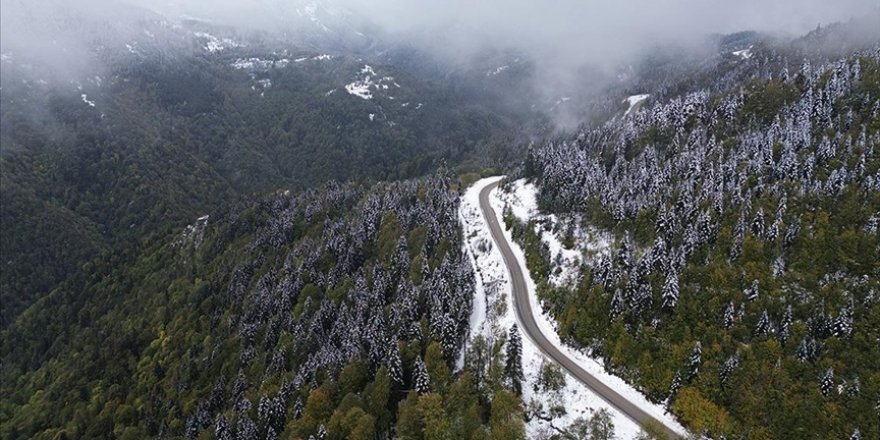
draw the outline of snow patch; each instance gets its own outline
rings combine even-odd
[[[363,75],[363,77],[345,86],[346,91],[350,94],[368,100],[373,98],[373,92],[381,91],[389,89],[389,83],[397,87],[401,86],[395,82],[393,77],[387,76],[379,78],[374,69],[370,65],[365,65],[359,72],[359,75]]]
[[[647,99],[651,95],[647,94],[641,94],[635,95],[630,96],[623,101],[629,103],[629,107],[624,114],[624,117],[628,116],[634,109],[638,105]]]
[[[95,101],[89,100],[87,96],[87,94],[81,94],[81,98],[83,102],[91,107],[96,107]]]
[[[488,77],[491,76],[495,76],[499,74],[508,69],[509,69],[509,65],[503,65],[493,70],[488,71],[484,74]]]
[[[750,46],[746,49],[731,52],[733,55],[738,57],[744,60],[746,60],[750,59],[753,55],[752,50],[753,46]]]
[[[244,47],[245,45],[229,38],[219,38],[208,33],[204,32],[195,32],[194,35],[199,38],[206,40],[204,49],[211,53],[217,53],[229,48],[233,48]]]
[[[248,59],[240,58],[231,64],[232,67],[237,70],[263,71],[267,71],[271,69],[278,69],[286,67],[291,62],[287,59],[271,60],[253,57]]]

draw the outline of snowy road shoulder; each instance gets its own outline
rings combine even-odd
[[[480,210],[478,196],[482,188],[503,178],[491,177],[476,182],[462,197],[459,213],[465,236],[465,249],[471,260],[477,277],[473,311],[470,322],[470,339],[480,335],[491,341],[503,335],[516,321],[507,269],[503,262],[502,255],[494,245],[491,235]],[[566,377],[564,386],[553,391],[538,385],[546,359],[539,349],[529,337],[523,340],[523,366],[525,377],[523,396],[529,417],[527,428],[529,438],[545,438],[569,429],[572,425],[590,417],[597,411],[604,408],[612,417],[617,438],[632,439],[638,435],[640,428],[633,420],[621,413],[573,377]],[[662,407],[651,403],[621,379],[607,373],[600,362],[561,343],[551,318],[542,313],[535,317],[542,331],[552,343],[592,374],[668,426],[681,433],[686,432]],[[512,193],[500,195],[498,189],[491,193],[491,204],[500,218],[506,206],[519,218],[530,218],[538,213],[534,203],[536,187],[516,181]],[[504,232],[525,274],[533,310],[542,311],[535,294],[535,285],[527,271],[523,251],[513,242],[509,230]]]

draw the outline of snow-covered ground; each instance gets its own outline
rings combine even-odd
[[[393,77],[387,76],[379,77],[371,66],[365,64],[359,73],[364,76],[345,86],[346,91],[350,94],[368,100],[373,98],[373,91],[388,90],[390,84],[398,88],[401,86],[395,82]]]
[[[197,37],[205,40],[205,46],[202,48],[211,53],[217,53],[229,48],[243,47],[245,45],[229,38],[220,38],[205,32],[196,32],[193,34]]]
[[[95,107],[96,105],[95,101],[91,100],[89,100],[87,94],[81,94],[81,98],[83,102],[91,107]]]
[[[625,100],[629,105],[629,107],[624,114],[624,117],[628,116],[633,110],[636,106],[645,100],[651,95],[648,94],[641,94],[635,95],[630,96]]]
[[[509,65],[502,65],[493,70],[488,71],[484,74],[488,77],[491,76],[495,76],[501,73],[509,68]]]
[[[484,186],[504,178],[499,176],[483,179],[475,183],[462,197],[459,215],[464,229],[466,250],[477,274],[475,295],[470,323],[471,338],[481,334],[491,341],[505,333],[517,320],[513,307],[508,274],[501,255],[494,244],[479,207],[478,193]],[[567,375],[564,387],[557,392],[536,392],[535,388],[545,357],[526,334],[523,340],[523,365],[525,376],[523,396],[530,418],[526,426],[528,437],[535,439],[546,438],[569,426],[579,418],[587,419],[597,410],[604,408],[611,414],[617,438],[624,440],[635,438],[640,431],[638,424],[618,411],[580,382]],[[551,317],[543,313],[535,317],[546,337],[585,369],[651,414],[671,427],[683,433],[684,429],[658,405],[652,404],[633,388],[620,379],[605,372],[601,362],[565,345],[560,341]],[[517,180],[511,187],[511,193],[503,194],[497,189],[492,192],[490,199],[500,223],[505,207],[509,207],[512,213],[520,219],[527,219],[537,215],[536,187]],[[542,311],[535,294],[535,285],[526,267],[523,251],[512,239],[508,230],[505,235],[524,273],[531,294],[532,310]],[[563,408],[565,413],[551,418],[549,411],[551,407]],[[583,256],[577,255],[577,262]],[[543,417],[535,417],[536,412]]]
[[[733,55],[741,58],[742,59],[746,60],[752,57],[752,50],[753,46],[749,46],[749,48],[732,52]]]
[[[512,213],[520,222],[536,221],[535,230],[549,250],[552,268],[549,280],[555,287],[572,287],[576,285],[585,256],[595,257],[610,252],[612,237],[607,233],[594,229],[583,229],[577,219],[561,219],[554,214],[541,214],[538,210],[537,196],[538,188],[533,184],[520,179],[509,184],[509,192],[501,191],[496,196],[505,206],[510,207]],[[565,236],[568,231],[574,238],[571,249],[564,244]]]
[[[248,59],[240,58],[231,64],[232,67],[237,70],[262,71],[267,71],[273,68],[285,68],[290,62],[287,58],[277,60],[267,59],[262,59],[253,57]]]

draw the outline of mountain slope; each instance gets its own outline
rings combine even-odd
[[[563,217],[560,223],[520,225],[532,272],[547,276],[562,268],[542,243],[541,234],[554,234],[577,249],[587,245],[579,231],[597,228],[616,237],[611,253],[589,257],[577,283],[559,286],[549,282],[539,287],[545,305],[556,316],[562,336],[604,358],[607,367],[636,385],[655,401],[664,401],[689,429],[713,436],[745,436],[749,438],[841,438],[859,432],[866,437],[877,436],[877,369],[880,353],[876,344],[880,260],[877,227],[880,210],[880,53],[875,49],[856,52],[837,60],[791,65],[781,53],[768,46],[744,61],[736,83],[722,69],[714,86],[671,97],[562,141],[546,142],[531,150],[524,171],[540,185],[542,208]]]

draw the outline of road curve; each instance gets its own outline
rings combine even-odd
[[[547,339],[538,326],[531,307],[527,285],[520,265],[513,253],[503,233],[494,210],[489,201],[489,193],[499,186],[500,180],[486,185],[479,193],[479,205],[487,225],[508,269],[517,317],[524,331],[545,355],[563,367],[567,372],[585,385],[621,412],[642,426],[651,422],[657,427],[662,428],[670,439],[679,439],[680,435],[653,416],[647,413],[582,368]]]

